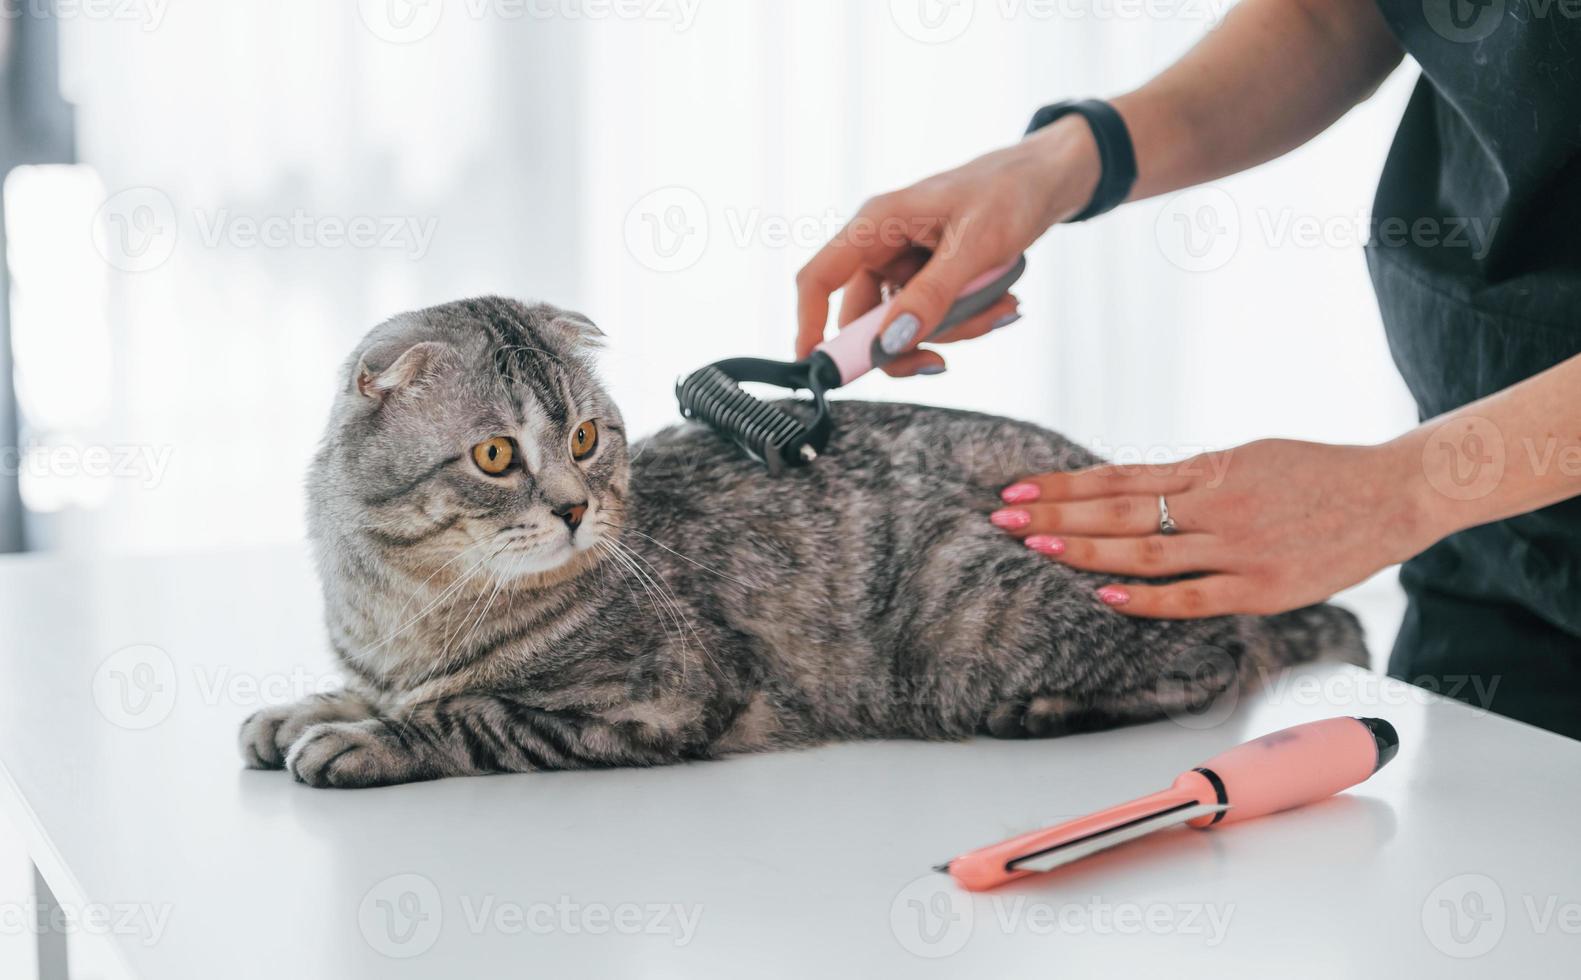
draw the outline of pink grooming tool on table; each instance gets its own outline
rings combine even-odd
[[[964,888],[975,891],[991,888],[1030,874],[1045,872],[1113,846],[1180,823],[1205,828],[1281,811],[1321,800],[1364,781],[1394,757],[1398,750],[1398,737],[1392,725],[1382,719],[1339,717],[1287,728],[1237,746],[1180,775],[1168,789],[1061,824],[1022,835],[958,857],[934,869],[948,873]]]

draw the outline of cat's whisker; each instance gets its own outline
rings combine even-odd
[[[641,574],[635,563],[626,555],[619,550],[616,542],[604,540],[598,543],[622,571],[629,582],[634,581],[650,599],[654,603],[655,611],[660,614],[660,624],[668,637],[670,621],[666,616],[669,610],[667,606],[662,604],[662,599]],[[677,637],[684,642],[684,633]]]
[[[700,635],[684,611],[663,577],[662,572],[644,557],[619,541],[615,541],[613,544],[647,569],[655,580],[655,585],[666,599],[672,613],[696,641],[700,652],[717,673],[719,669],[718,663],[707,648]]]
[[[659,619],[659,623],[667,638],[670,636],[670,622],[674,615],[654,589],[644,578],[634,562],[617,548],[619,543],[606,539],[599,541],[628,582],[634,581],[649,598]],[[677,633],[675,638],[680,648],[681,682],[684,687],[686,682],[687,668],[685,629],[683,624],[677,623]]]
[[[659,611],[670,616],[671,620],[676,622],[677,627],[682,630],[682,638],[684,643],[684,625],[675,619],[675,611],[670,601],[670,596],[659,588],[659,587],[635,560],[634,556],[617,542],[611,541],[610,546],[610,553],[634,574],[647,592],[653,597]]]
[[[482,566],[503,551],[505,545],[501,545],[498,549],[475,562],[468,570],[444,588],[429,604],[387,636],[367,647],[364,654],[371,653],[391,642],[419,621],[449,596],[464,586]]]
[[[453,624],[453,628],[446,630],[436,662],[443,662],[449,654],[451,643],[460,632],[463,624],[467,622],[484,598],[485,594],[493,595],[485,588],[479,590],[467,612]],[[495,588],[497,591],[499,580],[496,576]]]
[[[485,538],[474,542],[440,565],[415,587],[402,605],[395,613],[397,617],[404,614],[406,610],[428,584],[441,572],[446,568],[465,557],[472,552],[485,546],[493,540]]]
[[[628,591],[635,596],[647,594],[656,611],[659,612],[658,602],[652,598],[651,593],[639,579],[634,579],[627,562],[611,548],[607,542],[602,540],[595,546],[608,556],[610,565],[616,569],[627,584]],[[660,627],[668,639],[670,635],[669,624],[661,612],[658,619]],[[684,679],[684,657],[682,667]]]
[[[672,548],[661,541],[637,529],[620,524],[610,523],[610,533],[630,533],[647,540],[673,555],[701,569],[750,591],[760,587],[725,573]],[[783,555],[785,551],[765,544],[756,549],[759,553],[770,552]]]
[[[478,628],[486,618],[496,598],[500,593],[506,582],[505,578],[497,577],[494,586],[483,606],[482,610],[473,621],[471,626],[458,645],[457,650],[464,655],[468,647],[467,645]],[[521,556],[516,559],[511,577],[513,580],[527,561],[525,556]]]
[[[751,586],[744,582],[694,559],[670,547],[652,536],[634,528],[615,526],[615,530],[633,534],[645,539],[673,555],[680,558],[701,569],[737,585],[750,590]]]
[[[510,570],[504,575],[495,574],[493,587],[481,589],[466,614],[462,616],[454,632],[447,632],[438,656],[434,658],[430,668],[416,684],[426,684],[447,662],[451,653],[451,644],[460,631],[460,624],[471,620],[471,624],[455,647],[455,652],[464,655],[473,636],[486,619],[493,603],[502,591],[507,591],[507,585],[515,583],[523,573],[530,558],[528,554],[522,553],[513,557]],[[512,544],[522,539],[513,538],[491,556],[490,561],[496,558]],[[482,601],[482,608],[474,618],[471,614],[476,610]],[[486,593],[487,600],[483,601]]]

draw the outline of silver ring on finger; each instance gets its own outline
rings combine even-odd
[[[1159,521],[1159,534],[1167,536],[1177,533],[1178,528],[1170,513],[1165,495],[1158,495]]]

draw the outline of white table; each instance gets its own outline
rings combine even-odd
[[[1339,666],[1318,667],[1238,702],[1232,714],[1049,741],[861,744],[653,770],[487,777],[351,792],[305,789],[282,774],[243,771],[233,744],[236,723],[260,703],[314,687],[329,676],[315,588],[306,559],[291,551],[77,563],[39,557],[0,562],[0,799],[62,906],[112,942],[136,975],[154,980],[249,978],[852,976],[1571,976],[1581,959],[1581,744]],[[994,894],[965,897],[927,867],[963,849],[1163,786],[1178,772],[1241,740],[1274,728],[1337,714],[1376,714],[1393,720],[1404,742],[1397,760],[1358,790],[1307,809],[1210,832],[1173,831]]]

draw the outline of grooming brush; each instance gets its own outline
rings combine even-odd
[[[898,357],[882,349],[879,334],[893,300],[880,304],[819,345],[808,357],[794,363],[755,358],[731,358],[703,367],[678,382],[675,390],[683,417],[700,420],[732,439],[751,456],[766,464],[771,476],[814,461],[827,445],[833,426],[827,393]],[[988,309],[1009,290],[1025,269],[1025,256],[1019,256],[1013,263],[990,270],[970,282],[944,318],[924,340],[931,339]],[[794,390],[808,389],[812,394],[813,420],[807,424],[774,405],[762,401],[740,388],[742,382],[757,382]]]
[[[1392,725],[1382,719],[1338,717],[1284,729],[1235,747],[1180,775],[1169,789],[965,854],[934,869],[951,875],[962,888],[978,892],[1030,874],[1045,872],[1122,843],[1180,824],[1206,828],[1285,810],[1321,800],[1364,781],[1394,757],[1398,750],[1398,737]]]

